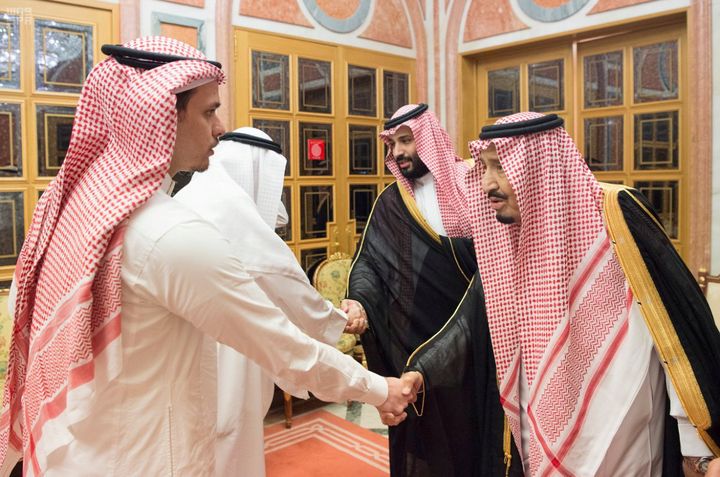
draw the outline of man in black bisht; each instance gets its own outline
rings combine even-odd
[[[500,406],[495,369],[484,310],[484,301],[474,253],[463,188],[468,165],[456,155],[449,137],[426,104],[405,106],[397,111],[380,136],[389,148],[385,163],[398,180],[382,192],[375,203],[350,273],[347,299],[342,306],[352,314],[364,314],[369,326],[361,337],[370,369],[385,376],[400,376],[412,354],[451,321],[466,333],[460,338],[467,343],[463,369],[448,369],[447,380],[434,382],[413,410],[409,410],[407,420],[389,430],[391,476],[487,476],[522,475],[520,463]],[[391,416],[382,416],[385,423],[393,424]]]

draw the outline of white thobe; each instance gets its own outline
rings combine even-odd
[[[624,347],[630,352],[641,350],[639,358],[645,366],[646,372],[633,401],[619,404],[624,408],[613,407],[609,402],[609,396],[597,396],[593,404],[605,408],[605,419],[618,419],[619,426],[610,441],[604,456],[577,456],[577,461],[583,462],[580,467],[594,460],[600,460],[597,468],[584,473],[575,467],[577,477],[586,476],[608,477],[619,476],[637,476],[658,477],[662,476],[662,468],[666,391],[670,402],[670,414],[678,420],[681,449],[683,456],[708,456],[712,454],[689,421],[671,382],[655,352],[651,335],[636,303],[631,306],[627,341],[630,346]],[[529,476],[529,423],[527,411],[529,396],[528,380],[522,363],[520,369],[520,412],[522,453],[525,472]],[[622,349],[609,368],[605,379],[623,379],[623,371],[629,358],[623,360]],[[596,436],[587,436],[591,439]]]
[[[270,300],[284,312],[290,320],[310,336],[331,345],[336,344],[348,319],[341,310],[336,309],[312,287],[293,253],[260,215],[253,200],[228,174],[221,165],[211,159],[211,167],[205,172],[197,175],[174,198],[214,225],[229,239],[233,252],[242,262],[247,273],[251,275]],[[274,390],[273,379],[256,364],[230,347],[218,345],[218,408],[216,454],[216,476],[242,475],[246,477],[260,477],[265,475],[263,430],[263,419],[270,406]],[[307,397],[307,392],[280,381],[281,387],[299,397]]]
[[[122,331],[123,367],[119,375],[95,398],[86,418],[72,427],[73,441],[50,455],[45,476],[214,476],[216,405],[215,340],[229,345],[251,358],[269,373],[308,389],[321,399],[330,401],[359,400],[375,405],[383,404],[387,396],[386,380],[366,370],[350,357],[325,344],[314,341],[289,321],[248,274],[227,240],[211,225],[160,190],[150,200],[131,215],[124,240],[124,254],[121,273],[122,287]]]
[[[414,180],[413,185],[413,190],[416,203],[420,212],[430,227],[438,234],[443,236],[447,235],[442,222],[442,218],[437,198],[436,183],[432,173],[428,173],[423,176]]]

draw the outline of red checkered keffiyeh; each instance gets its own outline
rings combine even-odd
[[[433,175],[436,182],[436,191],[443,225],[449,237],[469,237],[471,232],[470,223],[467,214],[465,194],[465,176],[468,171],[468,166],[462,159],[458,157],[447,133],[442,127],[434,114],[429,110],[416,117],[412,118],[397,126],[383,131],[380,135],[383,141],[387,144],[391,135],[395,134],[400,126],[407,126],[412,130],[416,146],[417,154]],[[414,197],[414,193],[411,182],[401,174],[390,147],[385,159],[385,163],[401,185]],[[398,117],[416,108],[418,105],[411,104],[402,107],[395,112],[393,118]]]
[[[625,338],[632,299],[624,275],[607,237],[601,214],[601,188],[563,127],[533,134],[470,142],[470,148],[477,165],[468,175],[468,198],[478,262],[486,298],[487,311],[502,401],[517,443],[520,449],[519,395],[519,367],[521,359],[529,384],[528,418],[530,423],[530,475],[573,475],[564,466],[563,460],[571,451],[588,418],[589,406],[616,351]],[[491,142],[495,145],[501,165],[516,195],[521,217],[521,225],[506,225],[498,222],[480,183],[483,170],[479,155]],[[540,117],[539,113],[520,113],[500,119],[498,123],[518,122]]]
[[[0,430],[0,456],[3,462],[22,451],[26,470],[34,475],[41,474],[48,454],[72,440],[67,427],[84,419],[91,402],[122,369],[121,298],[120,266],[122,262],[123,222],[158,189],[168,170],[175,141],[177,121],[174,92],[210,81],[225,82],[222,71],[208,62],[191,60],[172,62],[150,70],[137,69],[108,58],[93,68],[85,82],[78,104],[69,147],[63,166],[38,203],[17,264],[15,279],[18,290]],[[181,42],[161,37],[150,37],[129,42],[123,47],[194,58],[205,58],[201,52]]]

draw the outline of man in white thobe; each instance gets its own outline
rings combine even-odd
[[[279,152],[280,146],[259,129],[244,127],[222,136],[205,174],[195,174],[191,182],[174,197],[217,227],[229,240],[245,268],[272,301],[298,326],[307,334],[330,345],[337,342],[347,322],[347,315],[320,296],[311,285],[293,253],[274,231],[276,226],[287,222],[287,214],[280,200],[286,160]],[[273,392],[273,380],[255,363],[228,346],[218,345],[218,412],[216,454],[216,476],[245,475],[249,477],[265,475],[263,444],[263,419],[271,403]],[[290,387],[285,383],[284,389],[300,397],[307,397],[307,392]]]
[[[219,85],[225,79],[218,65],[205,59],[202,53],[176,40],[153,36],[118,46],[102,47],[110,57],[92,70],[83,89],[64,166],[41,199],[18,263],[12,297],[15,323],[0,431],[0,475],[6,475],[21,456],[26,475],[214,476],[216,405],[216,342],[224,343],[247,355],[271,374],[312,391],[318,398],[334,401],[359,399],[401,416],[411,397],[398,379],[386,379],[369,372],[351,358],[301,332],[265,294],[236,255],[230,242],[212,225],[168,195],[172,175],[181,170],[203,171],[224,128],[216,113],[219,103]]]

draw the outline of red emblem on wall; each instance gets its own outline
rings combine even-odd
[[[312,160],[319,161],[325,160],[325,140],[321,139],[307,139],[307,156],[308,160]]]

